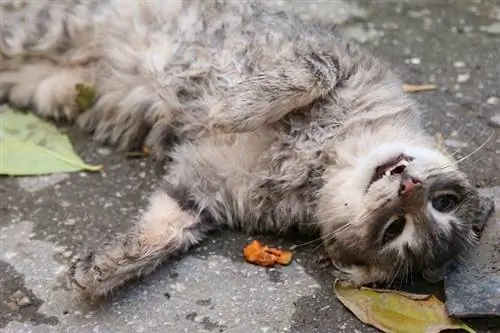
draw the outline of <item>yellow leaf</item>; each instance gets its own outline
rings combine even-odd
[[[443,303],[433,295],[421,295],[389,290],[383,290],[360,287],[357,287],[350,283],[336,280],[334,284],[334,291],[337,297],[361,322],[374,327],[386,333],[438,333],[445,330],[451,330],[460,329],[472,333],[476,332],[460,320],[448,317]]]
[[[437,88],[437,86],[433,84],[411,85],[413,84],[403,84],[403,91],[407,93],[421,92],[426,91],[436,90]]]

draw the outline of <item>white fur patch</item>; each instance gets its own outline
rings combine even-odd
[[[174,238],[180,241],[185,237],[191,236],[183,231],[197,223],[197,219],[182,210],[177,202],[162,191],[158,191],[151,196],[149,207],[143,216],[140,222],[141,237],[150,244],[164,244],[166,239],[170,239]],[[195,239],[190,241],[194,243]]]
[[[450,212],[446,213],[444,213],[440,212],[433,208],[431,203],[429,201],[426,208],[428,213],[432,215],[433,218],[441,229],[446,232],[450,232],[451,230],[451,224],[452,222],[459,223],[459,220],[454,217]]]
[[[392,241],[388,245],[389,248],[394,248],[398,250],[398,254],[401,258],[405,258],[405,253],[403,250],[405,246],[412,248],[419,246],[414,235],[415,227],[414,220],[411,214],[405,215],[406,223],[402,233]]]

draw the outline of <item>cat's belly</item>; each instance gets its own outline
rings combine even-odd
[[[179,146],[173,154],[173,160],[167,173],[166,181],[186,189],[191,199],[196,202],[200,209],[204,209],[219,223],[248,230],[276,229],[283,230],[295,224],[310,220],[314,205],[313,194],[315,185],[312,179],[316,170],[309,159],[304,159],[302,154],[294,156],[283,149],[280,133],[269,128],[253,133],[247,133],[207,140],[196,144],[188,143]]]

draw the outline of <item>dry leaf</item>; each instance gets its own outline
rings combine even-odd
[[[358,289],[363,290],[368,290],[377,292],[382,293],[390,292],[392,293],[401,295],[401,296],[415,300],[422,300],[427,299],[431,296],[430,295],[424,294],[417,294],[405,292],[397,290],[390,290],[373,288],[361,287]]]
[[[435,90],[437,89],[437,86],[433,84],[411,85],[413,84],[403,84],[403,91],[407,93],[419,92]]]
[[[408,332],[417,333],[438,333],[445,330],[450,330],[461,329],[471,333],[475,333],[475,331],[460,320],[448,317],[443,303],[432,295],[422,295],[406,293],[397,291],[366,288],[359,288],[348,282],[337,281],[334,284],[334,291],[337,297],[361,322],[374,327],[386,333],[404,333]]]
[[[245,260],[250,263],[261,266],[271,267],[277,264],[283,265],[287,265],[291,262],[292,258],[292,254],[291,252],[263,246],[259,241],[255,240],[245,247],[243,251]]]
[[[78,93],[76,97],[75,103],[76,103],[80,110],[84,111],[91,107],[95,97],[95,90],[93,86],[82,84],[76,84],[75,89],[76,89]]]

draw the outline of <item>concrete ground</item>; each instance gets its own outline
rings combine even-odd
[[[63,174],[30,178],[0,178],[0,332],[93,332],[205,332],[250,333],[377,332],[362,324],[335,299],[332,293],[332,277],[314,261],[318,255],[314,245],[297,247],[297,260],[289,267],[269,269],[260,268],[242,262],[241,250],[251,238],[239,233],[223,233],[213,238],[182,259],[166,265],[140,283],[133,284],[97,308],[89,308],[79,302],[65,286],[62,275],[78,249],[95,246],[102,238],[127,227],[133,217],[143,206],[145,198],[158,179],[147,159],[127,159],[90,142],[86,136],[72,130],[71,137],[78,152],[86,161],[105,164],[105,172]],[[462,166],[479,188],[500,187],[500,90],[500,0],[355,1],[337,0],[326,2],[293,2],[293,6],[307,16],[318,16],[341,23],[346,31],[392,65],[407,83],[436,83],[439,90],[414,95],[426,106],[425,122],[430,132],[443,137],[446,146],[460,157],[466,156],[484,144],[482,148],[462,162]],[[303,244],[306,240],[290,236],[285,239],[261,236],[260,239],[271,245],[289,246]],[[500,332],[498,321],[482,319],[470,323],[479,332]],[[14,294],[27,305],[20,308],[9,306],[8,298]],[[500,221],[498,214],[492,220]]]

